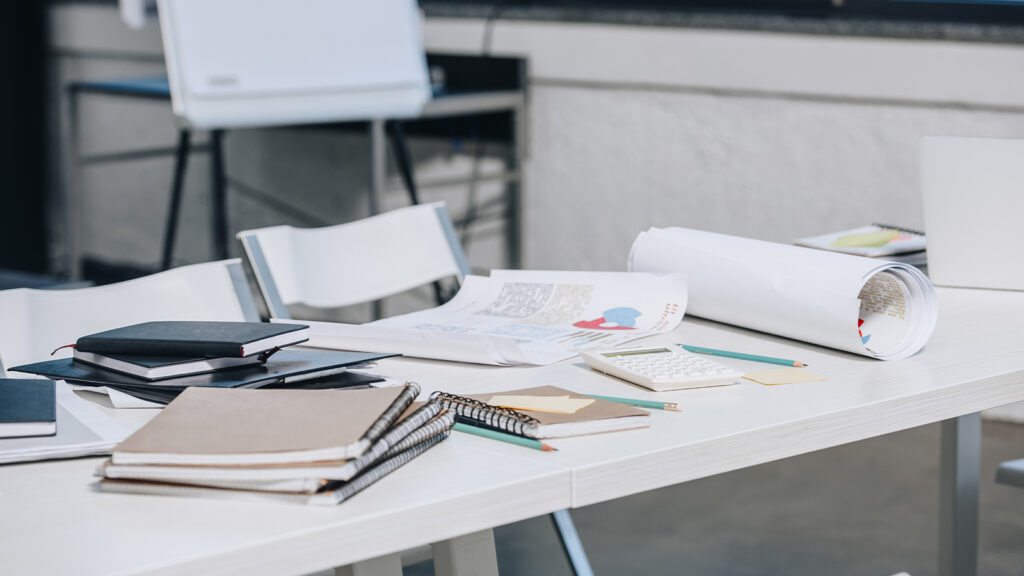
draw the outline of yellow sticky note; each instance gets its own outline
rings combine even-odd
[[[591,398],[572,398],[568,395],[562,396],[553,396],[501,395],[490,398],[489,404],[507,408],[559,414],[574,414],[583,408],[593,403],[595,400]]]
[[[887,230],[872,232],[845,235],[838,238],[829,245],[835,247],[876,247],[884,245],[898,236],[899,232],[896,230]]]
[[[785,367],[787,368],[761,370],[748,372],[744,374],[743,378],[766,385],[792,384],[796,383],[815,382],[825,381],[825,378],[809,372],[804,368]]]

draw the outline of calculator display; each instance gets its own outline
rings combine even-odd
[[[632,356],[667,353],[671,353],[671,351],[663,348],[664,349],[651,349],[635,351],[628,351],[609,353],[603,353],[602,356],[607,357],[615,357]]]

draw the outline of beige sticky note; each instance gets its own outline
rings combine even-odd
[[[797,383],[826,381],[826,379],[810,372],[803,368],[787,367],[785,368],[761,370],[748,372],[744,374],[743,378],[767,385],[792,384]]]
[[[842,236],[833,241],[829,246],[834,247],[878,247],[886,244],[898,236],[899,232],[896,230],[884,229],[879,231],[856,234],[850,234]]]
[[[516,395],[498,395],[491,398],[488,403],[492,405],[515,409],[560,414],[574,414],[583,408],[592,404],[595,400],[591,398],[572,398],[568,396],[538,396]]]

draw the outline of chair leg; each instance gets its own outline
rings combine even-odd
[[[188,129],[180,129],[176,151],[169,207],[165,227],[160,270],[167,270],[171,267],[177,228],[180,214],[184,181],[190,150],[190,138],[191,134]]]
[[[228,237],[229,231],[227,211],[227,186],[223,152],[223,130],[215,129],[210,134],[212,181],[211,193],[212,211],[211,233],[212,251],[215,260],[222,260],[228,258]]]
[[[594,576],[587,556],[568,510],[559,510],[550,515],[554,523],[564,550],[567,556],[574,574],[578,576]]]

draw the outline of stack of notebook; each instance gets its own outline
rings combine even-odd
[[[212,497],[252,500],[282,500],[324,505],[339,504],[446,438],[455,418],[435,400],[408,411],[420,388],[413,383],[400,387],[353,390],[233,390],[194,388],[185,391],[149,423],[118,446],[98,470],[101,490],[112,492]]]
[[[10,370],[36,374],[79,385],[108,387],[148,401],[166,404],[187,387],[200,386],[226,388],[293,387],[332,388],[367,384],[381,379],[365,375],[347,372],[347,368],[383,357],[388,355],[323,351],[280,350],[285,347],[306,341],[306,326],[249,322],[208,322],[166,321],[142,323],[82,337],[75,343],[74,357],[19,366]]]

